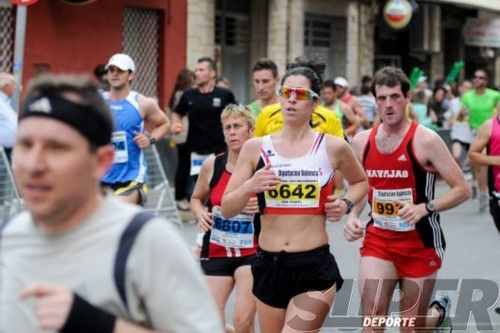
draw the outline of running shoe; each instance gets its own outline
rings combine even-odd
[[[450,298],[446,295],[436,295],[436,297],[431,304],[430,307],[436,306],[438,308],[442,311],[442,313],[436,326],[435,333],[448,333],[452,332],[452,326],[450,316],[451,302]]]

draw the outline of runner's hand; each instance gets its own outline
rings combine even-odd
[[[346,202],[342,200],[338,197],[336,195],[332,194],[327,197],[327,202],[325,205],[325,212],[328,220],[335,222],[340,220],[341,218],[346,212],[348,208]]]
[[[344,226],[344,237],[345,237],[347,241],[354,241],[364,236],[365,230],[364,224],[357,218],[355,217],[349,216],[345,225]]]
[[[146,148],[150,146],[150,141],[148,137],[143,133],[135,132],[134,135],[134,142],[142,149]]]
[[[29,286],[22,291],[19,298],[26,300],[26,299],[34,298],[34,304],[35,312],[42,330],[60,330],[66,322],[74,300],[74,294],[68,289],[59,285],[55,285],[44,283],[38,283]]]
[[[244,210],[244,212],[251,214],[255,214],[259,212],[258,204],[257,199],[256,197],[251,197],[248,202]]]
[[[197,227],[200,232],[206,232],[212,228],[213,222],[213,218],[212,220],[213,215],[211,212],[205,211],[197,216]]]
[[[428,214],[424,204],[420,204],[416,205],[408,201],[403,201],[395,200],[396,207],[399,207],[397,215],[408,223],[413,224],[417,223],[422,218]]]
[[[180,133],[183,129],[183,127],[182,123],[178,122],[174,122],[176,123],[172,123],[171,129],[171,133],[175,135]]]
[[[253,193],[260,193],[262,192],[276,189],[276,185],[280,183],[281,181],[280,177],[277,176],[274,170],[271,169],[271,165],[269,164],[264,167],[256,171],[253,176],[249,179],[250,191]]]

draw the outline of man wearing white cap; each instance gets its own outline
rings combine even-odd
[[[337,77],[334,79],[335,89],[336,94],[337,92],[337,97],[350,106],[355,114],[359,118],[360,123],[363,127],[368,128],[370,124],[367,119],[364,111],[356,96],[351,95],[348,88],[349,84],[345,78],[341,77]]]
[[[112,140],[115,150],[115,158],[112,166],[101,180],[103,187],[109,187],[118,195],[126,201],[139,204],[143,203],[145,194],[147,189],[145,185],[146,165],[142,150],[147,148],[165,136],[169,129],[169,121],[154,99],[143,95],[131,89],[131,82],[135,76],[135,63],[128,55],[119,53],[112,56],[106,66],[110,88],[110,92],[104,92],[103,96],[112,112],[114,120],[114,128]],[[148,129],[152,129],[150,134],[143,133],[146,125]]]

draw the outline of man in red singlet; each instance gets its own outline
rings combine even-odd
[[[498,231],[500,232],[500,118],[499,114],[500,108],[500,102],[497,106],[497,111],[495,116],[491,119],[486,121],[480,128],[476,137],[472,143],[469,152],[469,158],[472,164],[479,166],[488,166],[488,181],[490,213],[493,218]],[[483,149],[487,147],[487,155],[482,154]]]
[[[358,220],[365,204],[358,204],[348,218],[343,232],[350,242],[365,235],[361,251],[361,260],[359,278],[363,316],[372,318],[386,315],[397,282],[403,294],[400,303],[401,317],[413,319],[416,327],[438,327],[441,333],[451,326],[447,317],[449,308],[449,297],[443,296],[437,297],[426,314],[439,268],[444,255],[445,243],[439,220],[439,212],[452,208],[468,199],[470,190],[464,176],[442,140],[436,133],[405,117],[405,108],[410,101],[409,80],[399,68],[385,66],[375,74],[372,86],[382,124],[358,134],[353,141],[353,148],[362,162],[369,181],[368,201],[371,207],[371,219],[366,227]],[[438,173],[451,189],[436,198],[434,190]],[[414,327],[405,327],[402,331],[412,331]],[[365,327],[366,331],[372,332],[373,327]]]

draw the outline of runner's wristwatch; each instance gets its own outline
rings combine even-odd
[[[426,211],[427,209],[428,214],[431,214],[436,211],[436,208],[434,204],[433,200],[429,200],[425,205]]]
[[[346,198],[342,198],[341,200],[342,200],[346,203],[347,207],[346,215],[351,213],[354,206],[353,202]]]
[[[148,138],[150,145],[153,145],[157,143],[157,139],[152,135],[149,135]]]

